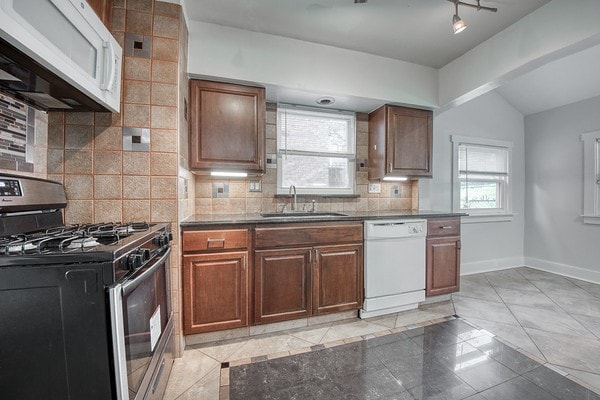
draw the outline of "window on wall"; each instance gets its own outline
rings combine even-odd
[[[582,134],[582,139],[584,146],[584,206],[583,219],[584,223],[600,224],[600,131]]]
[[[458,212],[464,212],[480,220],[490,221],[509,220],[512,215],[512,206],[511,166],[513,144],[510,142],[453,135],[453,211]]]
[[[339,112],[286,105],[279,105],[277,119],[277,185],[279,194],[287,194],[291,185],[296,187],[297,193],[304,194],[355,194],[355,113]]]

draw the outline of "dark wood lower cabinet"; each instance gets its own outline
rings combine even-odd
[[[249,325],[248,310],[249,284],[248,273],[248,251],[231,252],[188,255],[183,256],[183,328],[184,334],[194,334],[223,329],[243,327]]]
[[[313,314],[317,315],[326,313],[358,309],[362,306],[363,282],[363,245],[352,245],[326,246],[314,248],[316,256],[314,264],[313,283]]]
[[[255,323],[268,323],[305,317],[311,315],[311,266],[312,250],[308,248],[296,248],[294,249],[262,250],[255,252],[255,298]]]
[[[460,280],[460,236],[449,237],[427,238],[427,275],[426,296],[433,296],[451,293],[459,290]]]

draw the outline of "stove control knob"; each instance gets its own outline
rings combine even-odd
[[[142,248],[138,250],[138,254],[140,254],[142,258],[142,261],[145,262],[149,260],[151,256],[151,254],[150,250],[145,248]]]
[[[143,257],[141,254],[135,253],[134,254],[130,254],[127,259],[127,264],[130,271],[133,271],[140,268],[142,265],[143,261]]]
[[[167,239],[168,237],[168,242],[172,241],[173,239],[173,234],[170,232],[169,231],[166,235]]]

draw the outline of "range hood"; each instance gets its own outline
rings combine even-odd
[[[116,40],[84,0],[0,0],[0,91],[39,109],[47,111],[100,111],[119,112],[120,107],[122,50]]]

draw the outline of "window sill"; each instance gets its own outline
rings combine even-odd
[[[476,215],[471,214],[461,219],[461,222],[466,224],[473,223],[477,223],[500,222],[509,222],[513,220],[514,214],[510,213],[504,214],[474,214]]]
[[[600,215],[582,215],[583,220],[584,224],[600,224]]]

